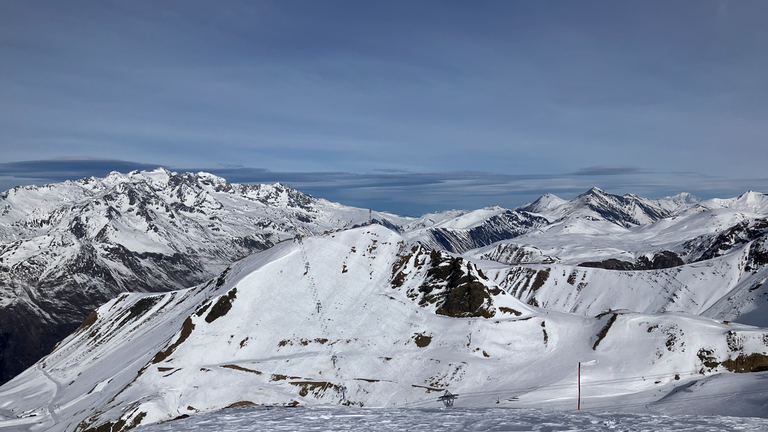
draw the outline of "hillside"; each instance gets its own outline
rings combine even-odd
[[[706,201],[678,210],[674,215],[644,225],[625,227],[602,220],[582,219],[564,219],[516,238],[466,252],[463,256],[478,263],[485,273],[507,291],[526,303],[564,312],[594,315],[610,309],[624,309],[646,313],[677,311],[710,317],[722,321],[734,321],[763,326],[768,324],[765,315],[768,293],[768,222],[765,205],[768,201],[764,195],[750,192],[736,199]]]
[[[165,292],[189,287],[211,278],[236,260],[298,234],[312,235],[365,223],[369,216],[367,210],[343,206],[310,196],[281,185],[251,185],[233,184],[207,173],[174,173],[161,169],[123,174],[114,172],[104,178],[89,178],[50,185],[17,187],[0,194],[0,384],[18,374],[50,351],[51,347],[76,328],[92,310],[123,292]],[[382,221],[406,222],[410,220],[376,212],[373,216]]]
[[[593,383],[584,401],[594,407],[611,406],[629,396],[649,404],[674,393],[676,388],[719,373],[756,371],[768,366],[767,346],[768,330],[679,313],[652,314],[618,311],[593,316],[565,313],[529,306],[502,290],[471,262],[448,254],[408,244],[400,234],[376,225],[306,239],[302,242],[285,242],[241,260],[215,278],[193,288],[162,294],[123,294],[98,308],[80,327],[39,363],[0,388],[2,428],[61,430],[118,430],[235,405],[287,405],[346,404],[370,407],[431,405],[445,389],[462,394],[462,406],[572,406],[576,364],[584,363],[584,377]]]

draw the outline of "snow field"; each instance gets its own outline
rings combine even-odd
[[[295,409],[284,408],[268,409],[233,409],[198,415],[167,423],[138,427],[135,432],[215,431],[224,432],[279,431],[362,431],[507,431],[540,431],[544,432],[569,431],[599,432],[606,431],[683,431],[712,432],[735,431],[768,431],[768,420],[759,418],[744,418],[713,416],[671,416],[643,413],[584,412],[529,409],[479,408],[469,409],[456,408],[450,409],[373,409],[316,407]]]

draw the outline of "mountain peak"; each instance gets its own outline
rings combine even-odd
[[[163,187],[167,186],[171,178],[178,175],[175,173],[169,171],[161,167],[159,167],[153,170],[135,171],[128,174],[131,178],[139,180],[144,180],[153,185]]]
[[[751,190],[749,190],[734,200],[734,207],[757,213],[764,213],[768,208],[768,196],[762,193]]]
[[[687,192],[678,193],[680,194],[665,197],[664,200],[672,201],[674,203],[679,205],[688,204],[694,204],[700,201],[697,197]]]
[[[621,199],[621,197],[615,196],[607,193],[603,190],[597,187],[592,187],[587,191],[579,195],[569,202],[573,203],[577,205],[591,205],[588,203],[595,201],[602,201],[610,197]],[[582,203],[580,204],[576,204],[577,203]]]
[[[610,195],[603,190],[597,187],[593,187],[585,192],[577,196],[570,201],[580,201],[581,199],[593,197],[605,197]]]
[[[540,213],[553,210],[567,202],[567,200],[562,199],[553,194],[549,193],[546,193],[540,197],[532,203],[521,207],[522,210],[527,211],[533,213]]]
[[[760,199],[766,195],[764,194],[753,190],[749,190],[738,197],[741,199],[741,198],[748,199]]]
[[[605,191],[598,187],[593,187],[589,189],[585,194],[592,194],[605,195],[606,193]]]

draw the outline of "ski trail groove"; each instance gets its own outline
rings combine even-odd
[[[321,336],[326,339],[329,339],[328,323],[323,319],[324,313],[323,315],[324,306],[321,301],[317,289],[314,278],[311,272],[311,265],[303,241],[298,243],[301,256],[305,269],[305,273],[308,277],[310,291],[314,304],[318,306],[317,313],[319,324],[321,331]],[[333,359],[333,370],[335,378],[342,382],[341,387],[346,388],[343,384],[343,379],[340,372],[341,368],[335,364]],[[336,357],[332,349],[329,345],[328,350],[328,357],[332,359]]]
[[[48,411],[50,416],[54,423],[54,425],[59,423],[60,421],[55,411],[56,409],[56,399],[62,387],[60,383],[50,375],[47,371],[42,368],[41,363],[37,363],[36,367],[46,378],[52,382],[55,386],[54,392],[46,408]]]

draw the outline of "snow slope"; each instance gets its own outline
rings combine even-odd
[[[308,431],[401,431],[412,430],[435,431],[585,431],[713,431],[768,431],[768,420],[760,418],[746,418],[714,416],[673,416],[644,413],[640,414],[580,411],[560,411],[533,409],[478,408],[426,409],[374,409],[318,407],[305,409],[233,409],[193,416],[168,423],[138,427],[135,432],[209,431],[213,432],[297,430]]]
[[[665,269],[641,271],[618,271],[558,264],[515,266],[499,266],[493,263],[481,263],[481,267],[487,275],[498,282],[500,286],[523,301],[553,310],[594,315],[609,309],[628,309],[639,312],[652,313],[671,311],[680,311],[699,315],[704,314],[722,299],[742,291],[753,293],[753,300],[766,296],[761,284],[768,278],[768,268],[763,267],[755,272],[745,272],[743,267],[747,256],[748,248],[743,248],[728,255],[701,262]],[[736,320],[743,312],[747,312],[748,303],[744,298],[737,302],[731,302],[736,308],[711,317],[723,320]]]
[[[0,342],[0,383],[5,382],[50,351],[51,347],[77,327],[90,311],[123,292],[162,292],[189,287],[218,274],[233,261],[298,234],[311,235],[367,223],[369,216],[368,210],[349,207],[315,198],[281,185],[235,185],[208,173],[173,173],[160,168],[153,171],[136,171],[126,174],[114,172],[103,178],[88,178],[51,185],[17,187],[0,194]],[[404,223],[412,220],[374,211],[373,216],[383,224]]]
[[[593,315],[609,309],[624,309],[647,313],[677,311],[706,316],[720,320],[734,321],[763,326],[767,324],[768,301],[768,220],[760,203],[767,200],[751,192],[737,199],[720,200],[717,207],[708,202],[685,209],[672,216],[645,225],[625,227],[602,220],[564,219],[516,238],[466,252],[463,256],[478,263],[485,272],[503,288],[526,303],[560,311]]]
[[[592,408],[609,407],[622,399],[639,395],[645,403],[657,402],[680,387],[714,374],[753,371],[768,365],[767,346],[768,330],[679,313],[653,314],[615,312],[594,316],[563,313],[529,306],[498,288],[473,263],[451,255],[408,244],[399,234],[377,225],[306,239],[302,243],[286,242],[243,259],[212,280],[194,288],[162,294],[123,294],[102,306],[47,357],[0,388],[0,430],[119,430],[232,406],[344,404],[371,407],[431,407],[445,388],[461,395],[460,403],[468,407],[574,407],[577,362],[583,362],[582,379],[590,384],[581,401]]]

